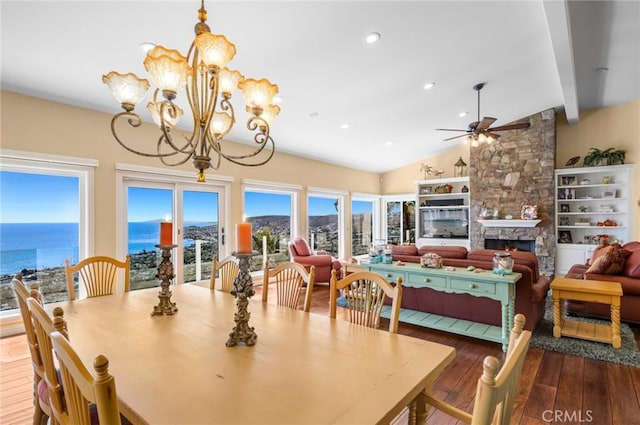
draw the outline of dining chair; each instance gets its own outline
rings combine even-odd
[[[15,293],[24,327],[27,341],[29,348],[34,375],[33,380],[33,393],[34,407],[33,424],[38,425],[46,423],[48,418],[51,417],[51,410],[48,398],[47,385],[44,379],[44,366],[31,315],[28,306],[27,301],[30,297],[42,303],[42,297],[39,291],[39,287],[37,283],[33,283],[29,291],[22,281],[22,276],[18,273],[12,280],[12,286]]]
[[[392,300],[389,328],[389,332],[397,333],[402,293],[402,278],[399,276],[394,286],[382,276],[374,272],[362,271],[351,273],[342,279],[338,279],[335,269],[331,275],[330,288],[330,317],[336,319],[338,297],[341,292],[346,304],[349,321],[357,324],[378,328],[382,310],[386,296]]]
[[[497,358],[493,356],[486,356],[483,363],[483,374],[478,380],[472,415],[437,398],[431,394],[425,395],[427,405],[431,406],[463,422],[476,425],[509,424],[517,391],[519,378],[528,349],[532,332],[523,330],[526,320],[524,315],[518,313],[514,319],[514,326],[511,331],[508,349],[502,366]]]
[[[92,410],[90,403],[95,405],[99,424],[120,425],[128,421],[123,421],[119,411],[115,380],[108,370],[109,362],[105,356],[99,355],[94,359],[93,366],[96,373],[92,374],[79,357],[65,336],[57,331],[51,332],[51,338],[58,361],[64,389],[65,408],[60,417],[60,424],[65,425],[89,425],[96,422],[92,417]]]
[[[124,270],[124,291],[128,292],[130,288],[130,257],[128,254],[124,262],[108,256],[95,256],[87,258],[79,262],[75,265],[71,265],[69,259],[65,260],[65,269],[67,284],[67,288],[70,301],[75,299],[74,275],[77,273],[79,278],[87,292],[87,297],[93,297],[114,294],[116,287],[116,279],[118,270]]]
[[[294,309],[298,308],[301,293],[304,289],[305,295],[303,309],[306,313],[310,311],[313,288],[315,276],[315,266],[311,266],[308,273],[304,266],[298,263],[288,262],[284,262],[271,269],[264,267],[264,273],[262,299],[263,303],[267,303],[270,279],[274,278],[278,305],[285,306]]]
[[[45,397],[47,397],[51,412],[50,418],[53,425],[62,423],[61,416],[64,409],[62,381],[60,381],[57,367],[54,358],[52,341],[50,335],[53,331],[57,331],[68,337],[67,326],[63,316],[63,310],[59,307],[55,307],[53,311],[53,318],[48,314],[39,302],[35,299],[31,297],[27,299],[27,303],[33,322],[34,329],[40,352],[44,368],[44,374],[43,379],[46,384],[46,390]]]
[[[212,262],[210,289],[217,289],[229,293],[233,288],[233,284],[240,271],[237,259],[232,256],[230,256],[218,262],[217,256],[214,255]]]

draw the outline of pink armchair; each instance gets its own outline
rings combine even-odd
[[[300,237],[297,237],[290,241],[288,246],[291,257],[291,261],[303,265],[308,271],[311,266],[315,266],[315,279],[314,283],[323,282],[330,282],[331,272],[335,268],[340,279],[342,275],[342,266],[338,259],[335,258],[323,251],[311,251],[311,250],[306,240]]]

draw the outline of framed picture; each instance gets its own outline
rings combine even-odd
[[[536,219],[537,217],[537,205],[523,205],[521,212],[521,219],[525,220],[529,220]]]
[[[569,217],[563,216],[561,217],[559,217],[559,226],[570,226]]]
[[[562,231],[558,231],[558,242],[561,243],[573,243],[572,238],[571,232],[570,231],[566,231],[560,230]]]
[[[560,204],[560,212],[563,213],[569,213],[570,211],[570,205],[568,204]]]
[[[566,186],[575,185],[576,183],[576,176],[561,176],[561,184],[562,186]]]
[[[614,190],[604,190],[603,193],[602,197],[605,199],[609,199],[617,197],[616,196],[616,191]]]

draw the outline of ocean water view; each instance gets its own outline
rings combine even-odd
[[[79,258],[78,238],[79,230],[77,223],[0,223],[0,275],[15,274],[24,269],[37,270],[64,266],[64,262],[68,257],[74,264]],[[154,251],[159,239],[159,222],[130,222],[128,226],[129,241],[128,246],[128,253],[133,254],[145,251]],[[202,226],[208,225],[212,223],[185,223],[186,226]],[[191,246],[194,242],[190,240],[185,240],[185,246]]]

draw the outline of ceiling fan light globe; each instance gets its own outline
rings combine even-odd
[[[480,133],[478,137],[478,141],[481,143],[487,142],[487,138],[485,134],[484,133]]]

